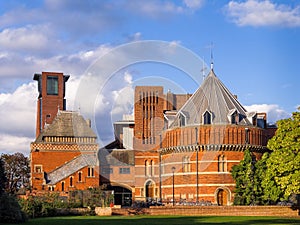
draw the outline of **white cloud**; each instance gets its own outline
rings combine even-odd
[[[204,3],[204,0],[184,0],[182,5],[176,4],[176,2],[172,1],[148,0],[150,1],[131,0],[131,1],[126,2],[126,4],[124,8],[134,13],[152,18],[169,18],[168,16],[172,15],[188,13],[192,10],[196,10],[202,7]]]
[[[35,83],[33,82],[28,84],[24,84],[19,87],[11,94],[0,94],[0,125],[1,123],[0,133],[4,133],[16,134],[26,136],[33,136],[34,132],[36,114],[36,110],[37,88]]]
[[[273,104],[252,104],[254,105],[246,106],[245,105],[246,110],[250,112],[263,112],[267,113],[267,122],[272,123],[274,123],[281,119],[289,118],[291,115],[287,112],[282,109],[279,105]]]
[[[0,82],[3,89],[8,89],[13,84],[12,79],[23,79],[30,80],[34,73],[39,73],[43,71],[59,71],[63,72],[67,74],[76,75],[81,75],[95,60],[103,55],[109,51],[111,47],[107,45],[101,45],[91,50],[82,51],[72,54],[68,55],[58,54],[54,56],[50,57],[43,57],[33,56],[23,57],[22,55],[9,52],[5,53],[0,60]]]
[[[191,9],[197,9],[201,8],[204,4],[205,0],[185,0],[183,1],[186,6]]]
[[[135,9],[141,14],[151,17],[158,17],[162,16],[167,13],[179,13],[183,12],[183,8],[181,6],[177,6],[177,5],[170,1],[141,1],[137,0],[139,1],[130,1],[129,6],[131,9]]]
[[[240,26],[279,26],[296,27],[300,26],[300,5],[293,8],[293,7],[286,5],[273,3],[267,0],[267,1],[252,0],[248,0],[243,2],[231,1],[227,4],[226,9],[226,13],[227,11],[229,17],[233,20],[233,22]]]
[[[59,43],[53,37],[53,32],[51,32],[47,25],[36,25],[38,26],[29,25],[27,26],[18,28],[8,28],[1,31],[0,36],[0,46],[7,51],[11,51],[11,50],[21,52],[27,51],[34,52],[38,52],[40,53],[46,51],[52,52],[55,48],[57,51]]]
[[[18,88],[13,93],[9,94],[0,94],[0,125],[1,123],[0,132],[0,152],[12,153],[15,152],[21,152],[25,154],[29,154],[30,142],[32,142],[34,138],[35,134],[36,111],[37,88],[35,82],[30,82],[32,83],[22,85]]]
[[[1,133],[0,134],[0,153],[15,154],[13,153],[19,152],[23,153],[25,155],[29,155],[30,151],[30,144],[33,140],[33,138],[32,137],[20,136],[12,135]]]

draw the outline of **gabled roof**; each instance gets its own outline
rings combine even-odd
[[[232,124],[231,117],[236,111],[238,114],[238,124],[245,125],[251,125],[251,122],[247,118],[247,112],[243,106],[239,103],[237,99],[225,86],[218,78],[215,74],[212,68],[211,71],[198,89],[189,99],[178,112],[176,118],[170,128],[177,127],[182,125],[182,119],[184,119],[184,126],[193,125],[199,125],[204,124],[203,118],[206,111],[210,113],[211,117],[211,124]]]
[[[89,137],[96,138],[97,136],[88,124],[86,120],[77,112],[65,111],[58,111],[58,112],[55,118],[51,124],[47,125],[43,131],[38,137],[36,140],[36,142],[42,141],[44,136],[55,137]]]

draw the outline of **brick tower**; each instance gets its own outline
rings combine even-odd
[[[65,75],[62,73],[46,72],[42,72],[42,74],[35,74],[33,78],[34,80],[38,81],[38,90],[39,94],[37,104],[37,112],[36,135],[37,138],[41,132],[45,128],[45,124],[51,124],[57,113],[59,108],[61,110],[66,110],[65,91],[65,83],[69,80],[69,75]]]
[[[91,128],[90,120],[85,120],[78,112],[66,111],[65,88],[65,84],[69,78],[69,75],[63,75],[63,73],[43,72],[40,74],[35,74],[33,79],[38,81],[38,88],[37,117],[36,138],[30,145],[31,150],[30,154],[31,172],[31,186],[33,192],[56,191],[64,194],[74,190],[83,190],[91,187],[95,187],[99,186],[98,164],[97,155],[99,147],[97,140],[97,136]]]

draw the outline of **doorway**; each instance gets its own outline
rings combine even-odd
[[[154,197],[154,182],[150,181],[148,181],[145,186],[146,194],[146,200],[153,199]]]
[[[223,189],[219,189],[217,193],[217,203],[219,206],[228,205],[228,195],[227,191]]]

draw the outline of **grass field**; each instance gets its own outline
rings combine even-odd
[[[56,217],[42,218],[32,219],[23,225],[26,225],[90,225],[96,225],[100,224],[107,225],[193,225],[197,224],[206,225],[218,224],[229,225],[253,225],[251,224],[260,225],[295,224],[300,224],[300,218],[285,218],[263,217],[233,217],[199,216],[157,216],[116,216],[108,217],[86,216],[77,216],[75,217]]]

